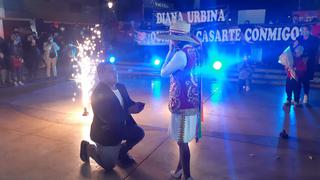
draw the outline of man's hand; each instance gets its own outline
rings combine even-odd
[[[139,113],[144,109],[145,103],[140,102],[136,102],[136,103],[129,107],[128,110],[130,114],[135,114]]]

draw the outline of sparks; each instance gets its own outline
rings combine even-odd
[[[90,99],[92,91],[95,85],[96,75],[96,68],[99,63],[104,61],[99,58],[103,56],[101,55],[103,51],[99,49],[101,47],[100,42],[101,44],[101,31],[99,30],[100,26],[96,25],[93,27],[87,28],[88,32],[83,35],[81,40],[78,40],[77,43],[78,52],[77,56],[72,59],[72,62],[75,62],[73,66],[74,72],[72,75],[78,87],[81,91],[83,108],[86,110],[90,108]],[[76,93],[73,94],[76,96]]]

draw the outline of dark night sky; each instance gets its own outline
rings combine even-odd
[[[274,16],[285,16],[290,15],[292,11],[297,10],[299,6],[299,0],[200,0],[200,8],[204,9],[208,8],[226,6],[232,11],[235,12],[242,9],[266,9],[268,13]],[[147,0],[116,0],[117,4],[118,15],[119,19],[126,19],[129,17],[135,18],[139,18],[142,11],[142,5],[143,1],[149,1]],[[194,4],[194,0],[158,0],[160,1],[170,3],[174,5],[174,10],[183,10],[192,9]],[[302,10],[316,10],[320,9],[320,0],[300,0],[300,6]]]
[[[299,0],[200,0],[200,8],[203,9],[224,6],[229,8],[231,12],[235,12],[242,9],[266,9],[268,14],[275,17],[280,16],[286,17],[286,16],[291,14],[291,12],[298,9],[299,5]],[[151,0],[112,0],[116,2],[115,4],[115,11],[119,20],[138,20],[143,18],[143,2],[153,1]],[[194,4],[194,0],[156,0],[173,4],[175,10],[183,10],[192,9]],[[5,4],[7,10],[11,10],[22,11],[24,2],[34,2],[31,0],[4,0]],[[100,1],[102,4],[105,3],[105,0],[64,0],[65,4],[70,6],[76,8],[75,3],[80,3],[84,6],[93,6]],[[302,10],[316,10],[320,9],[320,0],[300,0]],[[42,0],[49,3],[56,2],[60,2],[63,0]]]
[[[228,5],[233,9],[256,9],[261,8],[266,9],[264,8],[271,9],[294,9],[294,10],[298,9],[299,5],[299,0],[201,0],[201,6],[204,7],[211,7],[223,5]],[[320,0],[300,0],[301,4],[301,9],[320,9]],[[192,7],[193,3],[193,0],[165,0],[165,1],[170,3],[174,3],[177,8],[185,8]]]

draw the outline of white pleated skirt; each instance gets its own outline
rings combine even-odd
[[[197,114],[193,115],[188,115],[176,114],[172,113],[171,116],[171,121],[169,124],[168,133],[170,137],[174,140],[178,142],[182,142],[186,143],[191,142],[196,136],[197,130],[197,124],[198,118]]]

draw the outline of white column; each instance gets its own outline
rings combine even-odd
[[[4,7],[3,0],[0,0],[0,37],[4,38],[4,33],[3,20],[5,17]]]
[[[38,36],[38,32],[36,30],[36,24],[35,19],[31,19],[33,20],[30,20],[30,27],[32,31],[37,33]]]

